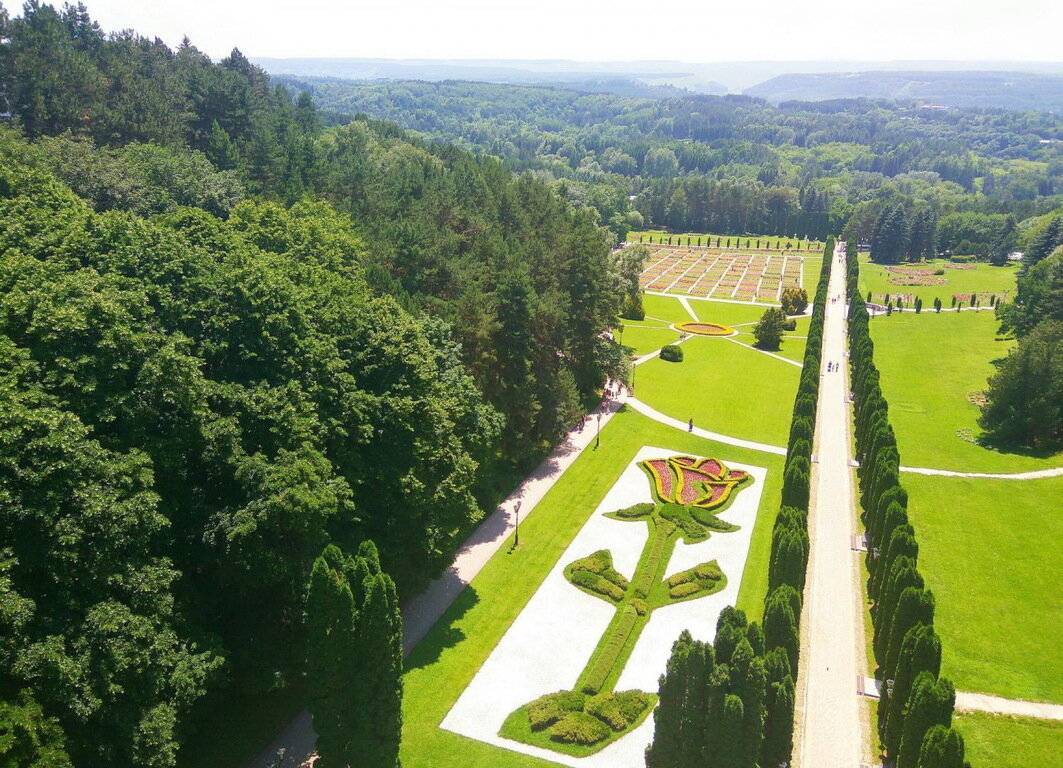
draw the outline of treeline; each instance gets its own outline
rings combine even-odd
[[[859,269],[856,244],[850,240],[847,249],[847,285],[850,297],[849,320],[850,367],[855,407],[854,427],[860,499],[867,548],[868,594],[872,601],[873,649],[878,666],[876,675],[883,683],[878,710],[877,735],[888,759],[898,768],[964,768],[964,744],[962,736],[951,727],[956,690],[950,680],[939,676],[942,656],[941,642],[934,629],[935,600],[918,569],[918,543],[907,513],[908,496],[900,481],[900,459],[874,359],[867,308],[857,291]]]
[[[508,420],[500,462],[523,468],[535,462],[573,420],[609,371],[621,379],[623,356],[599,335],[615,315],[617,274],[609,257],[610,235],[599,226],[594,210],[568,205],[549,185],[528,175],[517,178],[497,160],[411,139],[392,125],[361,120],[327,131],[308,93],[294,99],[236,51],[215,65],[186,40],[176,51],[128,33],[105,35],[80,4],[59,10],[34,3],[26,6],[22,17],[4,22],[7,42],[0,50],[0,89],[27,136],[39,137],[37,165],[48,168],[100,210],[119,209],[152,215],[192,204],[224,217],[249,194],[289,205],[307,197],[327,200],[341,213],[349,215],[367,246],[360,259],[371,288],[394,296],[406,309],[443,318],[460,344],[461,358],[490,402]]]
[[[445,567],[458,543],[514,474],[539,458],[610,374],[623,377],[623,353],[603,332],[615,316],[632,267],[610,257],[610,239],[593,210],[571,206],[546,183],[458,149],[410,140],[395,126],[365,120],[326,130],[309,98],[292,99],[236,52],[217,65],[185,43],[177,52],[130,34],[104,35],[79,5],[61,10],[31,2],[18,20],[3,15],[0,86],[15,120],[0,130],[0,358],[0,732],[13,735],[0,748],[22,764],[170,768],[188,740],[213,732],[220,714],[284,690],[302,697],[315,608],[307,602],[313,563],[322,556],[336,574],[371,540],[400,597],[413,593]],[[357,635],[357,614],[363,603],[334,623]],[[340,700],[337,718],[365,709]],[[348,579],[347,592],[360,601],[360,580]]]
[[[1014,334],[1019,343],[997,366],[998,370],[991,378],[978,424],[986,430],[989,440],[1007,447],[1046,452],[1057,450],[1063,443],[1063,218],[1056,218],[1048,223],[1031,249],[1026,252],[1018,278],[1015,302],[997,305],[997,316],[1001,323],[1000,332]]]
[[[782,504],[773,528],[763,627],[747,620],[744,612],[729,606],[719,615],[714,642],[694,641],[687,631],[678,638],[659,686],[659,705],[654,714],[654,738],[646,753],[647,768],[752,768],[790,763],[793,747],[795,688],[799,659],[800,621],[809,550],[807,515],[810,501],[811,460],[818,400],[824,315],[835,242],[828,238],[810,323],[801,379],[796,396],[783,475]]]
[[[339,116],[365,114],[393,121],[436,140],[455,141],[470,149],[504,158],[509,166],[552,178],[569,198],[597,207],[604,221],[621,237],[627,228],[670,227],[676,231],[718,231],[726,234],[767,233],[825,238],[852,219],[860,225],[852,234],[864,242],[880,210],[895,199],[915,207],[930,206],[941,220],[953,213],[1014,216],[1018,222],[1060,207],[1063,193],[1063,144],[1063,119],[1046,113],[969,109],[933,110],[882,100],[854,99],[820,103],[791,102],[775,107],[759,99],[739,96],[676,95],[670,98],[643,98],[542,87],[460,82],[356,82],[333,79],[278,76],[277,81],[312,94],[319,105]]]

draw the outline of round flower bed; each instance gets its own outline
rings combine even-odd
[[[714,336],[727,336],[736,333],[733,328],[720,324],[708,322],[686,322],[675,325],[676,329],[683,332],[699,335]]]

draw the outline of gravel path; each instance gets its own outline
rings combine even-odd
[[[1004,698],[991,695],[965,692],[957,692],[955,706],[958,711],[974,711],[1042,719],[1063,720],[1063,705]]]
[[[605,426],[621,405],[620,399],[605,401],[597,413],[591,414],[583,430],[570,429],[565,439],[521,484],[494,512],[482,521],[458,551],[454,561],[444,574],[431,583],[425,591],[402,606],[404,628],[403,647],[407,655],[426,634],[466,586],[501,547],[515,527],[515,509],[519,503],[521,520],[528,515],[585,448],[594,442],[597,428],[596,415],[601,412],[601,426]],[[276,763],[278,754],[284,750],[283,768],[312,765],[316,738],[309,713],[304,711],[296,716],[261,754],[249,764],[249,768],[268,768]]]
[[[691,433],[697,436],[722,443],[778,455],[785,455],[787,449],[783,447],[746,440],[714,432],[695,426]],[[688,423],[666,415],[660,412],[633,396],[628,396],[622,400],[630,407],[642,414],[658,422],[683,431],[688,431]]]
[[[1015,473],[986,473],[953,471],[929,468],[907,467],[901,466],[900,471],[916,474],[938,476],[971,478],[980,479],[1026,480],[1049,478],[1063,475],[1063,467]]]
[[[854,528],[855,509],[851,475],[846,375],[844,370],[826,373],[827,361],[843,362],[845,349],[845,283],[844,250],[840,245],[831,277],[829,295],[842,297],[826,306],[823,358],[816,431],[818,463],[813,464],[810,521],[811,545],[802,621],[802,643],[798,677],[794,767],[807,768],[857,768],[870,740],[866,711],[858,697],[856,682],[863,650],[858,560],[852,556],[850,546]]]

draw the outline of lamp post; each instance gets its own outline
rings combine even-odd
[[[600,425],[602,416],[600,412],[597,415],[597,425],[596,440],[595,449],[597,450],[600,445]]]
[[[518,500],[516,503],[514,510],[515,512],[515,529],[514,548],[519,547],[519,514],[522,502]]]

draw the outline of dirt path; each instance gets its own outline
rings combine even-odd
[[[863,644],[858,561],[852,555],[850,545],[855,525],[855,509],[851,475],[845,354],[845,271],[842,246],[836,252],[828,296],[840,296],[837,302],[826,305],[823,356],[816,434],[818,463],[813,464],[810,516],[811,545],[802,621],[802,643],[798,678],[794,766],[801,768],[858,768],[870,737],[865,708],[858,698],[856,679],[862,665]],[[841,371],[826,372],[828,362],[841,363]]]
[[[519,504],[520,520],[525,519],[584,449],[595,442],[598,425],[597,416],[601,414],[600,426],[604,427],[620,407],[620,398],[604,402],[597,412],[591,414],[583,430],[570,429],[565,439],[521,484],[493,513],[483,520],[457,552],[454,561],[444,574],[431,583],[425,591],[402,606],[404,628],[403,647],[407,656],[487,562],[503,545],[516,525],[516,509]],[[278,763],[277,756],[283,750],[283,768],[312,764],[316,739],[308,711],[303,711],[296,716],[261,754],[249,764],[249,768],[267,768]]]

